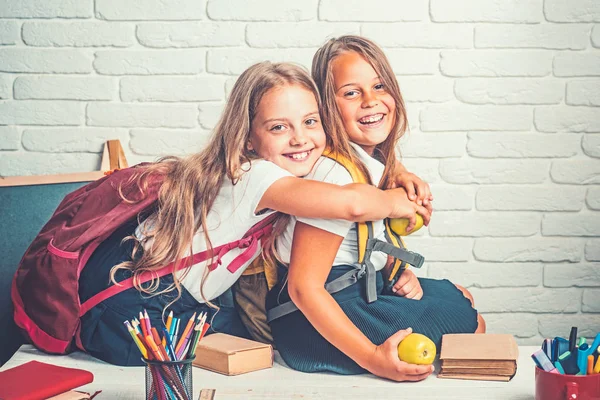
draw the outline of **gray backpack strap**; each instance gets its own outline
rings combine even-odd
[[[364,257],[363,264],[366,270],[366,295],[367,303],[371,303],[377,300],[376,279],[376,271],[370,259],[372,251],[375,250],[373,246],[369,246],[369,243],[374,239],[374,235],[373,226],[372,222],[366,222],[368,229],[368,237],[367,244]]]
[[[364,276],[366,272],[364,267],[352,270],[351,270],[325,285],[326,291],[331,294],[336,293],[355,284],[360,279]],[[273,309],[267,310],[267,323],[298,310],[296,306],[292,301],[288,301],[272,308]]]
[[[403,248],[396,247],[389,243],[379,240],[375,239],[368,242],[367,247],[371,247],[372,251],[380,251],[384,253],[392,256],[402,261],[411,265],[416,268],[421,268],[424,262],[424,257],[419,254]]]

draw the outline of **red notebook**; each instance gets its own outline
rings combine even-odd
[[[93,373],[84,370],[57,366],[36,361],[31,361],[19,366],[0,372],[0,399],[5,400],[39,400],[51,397],[92,382],[93,380]]]

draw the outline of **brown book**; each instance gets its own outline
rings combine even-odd
[[[258,370],[272,367],[273,363],[273,351],[271,345],[250,340],[221,333],[215,333],[204,338],[199,342],[195,352],[195,359],[192,365],[227,375],[236,375]]]
[[[449,367],[445,366],[441,369],[441,373],[454,374],[462,374],[485,375],[499,375],[510,376],[514,374],[516,368],[475,368],[453,367]]]
[[[442,345],[440,354],[441,364],[441,370],[437,377],[444,378],[504,381],[509,381],[516,372],[516,361],[518,357],[518,347],[513,336],[509,334],[448,334],[442,336]]]

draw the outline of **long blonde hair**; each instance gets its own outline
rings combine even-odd
[[[312,76],[320,92],[323,106],[322,113],[323,123],[326,130],[331,136],[347,138],[340,111],[335,100],[335,91],[332,64],[336,57],[345,52],[355,52],[364,58],[373,68],[380,78],[386,90],[395,101],[394,124],[390,133],[385,141],[376,146],[374,154],[384,163],[385,167],[382,180],[379,185],[380,188],[388,188],[392,182],[389,177],[396,167],[397,162],[395,149],[398,141],[405,132],[408,124],[404,102],[400,92],[400,89],[392,68],[387,58],[381,49],[374,42],[359,36],[348,35],[331,39],[318,49],[312,61]],[[369,178],[366,168],[357,158],[349,144],[347,139],[340,144],[338,151],[353,161],[362,171],[365,176]]]
[[[249,67],[236,81],[220,119],[206,148],[198,153],[184,158],[166,157],[152,164],[134,176],[140,190],[144,191],[149,177],[160,174],[163,178],[156,208],[148,217],[149,223],[143,225],[143,239],[132,236],[125,238],[135,240],[132,260],[116,265],[111,271],[111,280],[115,283],[115,273],[121,269],[131,270],[134,278],[134,284],[137,289],[148,294],[158,294],[177,289],[178,293],[176,300],[181,296],[181,284],[177,274],[173,274],[173,284],[158,293],[159,279],[153,279],[149,284],[142,286],[140,282],[141,274],[148,271],[156,271],[176,260],[173,271],[183,268],[184,277],[192,264],[181,265],[183,258],[191,254],[194,235],[202,229],[208,251],[212,252],[213,247],[206,228],[207,216],[225,179],[235,184],[244,172],[242,165],[261,157],[247,148],[252,124],[262,97],[273,88],[285,85],[300,85],[313,93],[319,105],[319,97],[317,88],[306,70],[293,64],[262,62]],[[278,222],[275,231],[282,231],[284,223]],[[273,248],[272,238],[268,247]],[[201,284],[201,294],[203,284],[205,275]]]

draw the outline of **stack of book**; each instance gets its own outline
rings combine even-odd
[[[442,378],[475,380],[508,381],[515,375],[517,369],[518,347],[513,336],[509,334],[447,334],[442,336],[442,344],[440,356],[441,364],[441,370],[437,377]]]
[[[72,400],[91,399],[89,394],[72,390],[89,383],[93,382],[93,373],[83,370],[63,367],[36,361],[31,361],[10,369],[0,372],[0,399],[5,400],[40,400],[44,399],[61,400]]]

